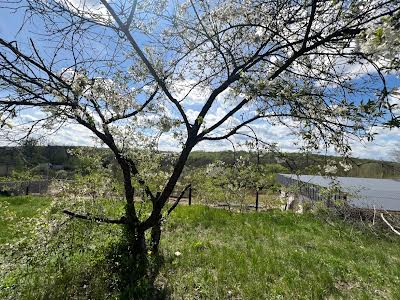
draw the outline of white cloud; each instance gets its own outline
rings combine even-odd
[[[39,123],[32,131],[32,137],[40,138],[44,138],[47,143],[59,145],[76,145],[93,146],[96,144],[95,137],[89,130],[79,124],[67,123],[63,124],[57,131],[58,124],[54,124],[53,129],[45,129],[41,126],[44,123]],[[26,135],[36,121],[40,120],[46,117],[46,113],[38,109],[33,109],[31,108],[20,111],[20,116],[12,121],[13,128],[2,128],[0,132],[0,145],[15,145],[18,141],[20,139]]]
[[[61,145],[86,146],[95,146],[99,144],[95,138],[94,134],[84,127],[80,125],[76,124],[69,124],[59,130],[52,135],[48,135],[46,139],[50,144]]]
[[[211,94],[211,90],[209,87],[202,85],[196,85],[197,82],[193,80],[181,80],[179,81],[175,81],[171,88],[171,92],[175,98],[176,98],[180,101],[183,101],[183,103],[188,105],[204,103],[207,99],[207,97]]]
[[[394,105],[393,110],[394,111],[392,111],[395,115],[400,116],[400,95],[399,91],[396,91],[396,93],[388,97],[389,104]]]
[[[377,133],[375,140],[371,142],[363,142],[355,141],[351,142],[353,156],[363,158],[390,160],[391,152],[400,146],[400,129],[391,129],[377,128],[373,131]],[[251,125],[256,132],[259,138],[270,143],[277,143],[281,150],[287,152],[295,152],[298,148],[297,143],[302,143],[297,134],[292,130],[283,124],[272,125],[264,121],[259,121]],[[95,146],[100,144],[94,139],[94,135],[89,130],[78,124],[67,124],[54,133],[45,137],[48,143],[60,145],[74,145]],[[220,151],[221,150],[232,150],[232,145],[227,141],[203,141],[194,150]],[[181,145],[178,141],[174,139],[172,133],[166,133],[161,136],[159,144],[161,150],[176,151],[181,151]],[[227,110],[225,107],[217,106],[211,110],[205,121],[208,126],[213,124],[226,114]],[[21,122],[32,121],[44,117],[44,113],[36,109],[30,109],[23,112],[19,121]],[[215,135],[222,134],[236,123],[239,119],[234,118],[222,126],[220,131]],[[188,115],[190,120],[194,120],[198,113],[195,109],[188,109]],[[235,143],[244,140],[242,136],[237,136],[230,139]],[[293,126],[297,124],[288,118],[287,125]],[[0,141],[0,145],[5,145],[10,144],[5,141]],[[250,130],[244,129],[246,133],[251,134]],[[236,149],[244,149],[239,147]]]
[[[400,128],[392,129],[381,128],[377,128],[373,131],[377,133],[377,134],[372,142],[352,142],[353,155],[356,157],[373,159],[382,160],[390,160],[392,151],[400,147]]]
[[[73,12],[94,20],[101,23],[107,23],[111,21],[111,17],[105,6],[98,1],[94,0],[58,0],[57,2],[61,4],[68,9]]]

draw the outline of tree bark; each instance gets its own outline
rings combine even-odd
[[[117,155],[116,157],[123,173],[124,177],[125,196],[127,204],[126,203],[127,238],[133,250],[138,253],[146,253],[147,249],[145,236],[145,232],[151,228],[151,238],[150,245],[153,253],[157,253],[161,236],[161,228],[162,210],[165,204],[168,200],[180,176],[191,151],[197,142],[197,135],[198,127],[195,132],[194,130],[186,141],[185,146],[163,191],[153,198],[153,208],[150,216],[142,222],[138,218],[135,210],[134,201],[134,189],[131,182],[132,176],[129,162],[122,157]]]
[[[156,225],[155,224],[152,228],[151,233],[151,250],[154,254],[158,253],[160,239],[161,237],[161,215],[159,221]]]
[[[140,256],[145,255],[147,249],[145,237],[145,230],[142,230],[139,226],[140,222],[136,213],[134,201],[134,194],[135,190],[131,183],[132,177],[130,167],[128,162],[121,157],[117,157],[117,160],[121,168],[123,174],[126,205],[125,207],[126,223],[126,230],[125,235],[132,255],[138,255]]]
[[[169,179],[160,195],[153,204],[153,209],[151,215],[144,221],[140,225],[141,229],[146,230],[153,227],[157,225],[160,219],[161,212],[165,204],[168,200],[174,189],[182,173],[184,167],[191,151],[197,142],[196,136],[197,132],[196,130],[193,135],[189,136],[187,140],[179,158]]]
[[[147,246],[145,236],[145,231],[139,229],[138,224],[136,223],[127,223],[125,229],[125,240],[126,240],[130,255],[139,257],[145,255],[147,250]]]
[[[137,230],[136,238],[135,241],[136,243],[134,251],[135,249],[137,253],[138,254],[145,254],[147,249],[145,238],[145,232],[140,230]]]

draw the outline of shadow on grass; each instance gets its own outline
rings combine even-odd
[[[120,244],[112,248],[106,256],[110,263],[111,267],[109,271],[115,276],[117,276],[116,285],[118,286],[110,286],[114,291],[118,291],[119,299],[123,300],[140,299],[152,299],[156,300],[160,299],[170,299],[170,292],[168,288],[156,284],[156,279],[164,262],[163,256],[159,255],[153,255],[137,256],[131,253],[126,243],[120,243]]]

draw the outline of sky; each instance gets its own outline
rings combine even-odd
[[[355,141],[351,143],[354,157],[375,159],[382,160],[391,160],[391,151],[400,149],[400,129],[387,129],[377,128],[373,130],[378,133],[375,139],[371,142],[365,142]],[[86,129],[79,125],[75,124],[70,124],[63,127],[54,134],[50,135],[45,139],[47,143],[59,145],[74,145],[93,146],[98,144],[91,133]],[[292,152],[297,150],[296,142],[298,142],[298,136],[294,134],[286,127],[282,125],[276,125],[274,126],[263,123],[263,125],[254,125],[260,137],[270,142],[276,142],[282,151]],[[16,39],[16,34],[23,20],[23,16],[19,13],[11,14],[10,11],[0,8],[0,37],[6,39],[11,40]],[[216,142],[204,142],[196,146],[195,150],[217,151],[222,150],[232,150],[232,145],[227,141],[218,141]],[[191,95],[189,100],[186,105],[189,117],[197,114],[203,91],[199,90],[194,90]],[[172,135],[167,133],[161,136],[160,141],[160,149],[174,151],[180,150],[178,144],[172,139]],[[211,114],[207,117],[209,122],[220,119],[229,108],[229,106],[219,105],[213,107]],[[36,109],[29,109],[24,112],[22,116],[26,120],[38,118],[42,114]],[[18,39],[29,36],[29,32],[17,35]],[[234,141],[240,141],[239,137],[231,139]]]

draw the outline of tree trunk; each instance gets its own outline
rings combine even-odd
[[[158,253],[159,244],[161,236],[161,216],[159,216],[159,222],[155,225],[152,227],[151,234],[151,249],[154,254]]]
[[[143,256],[145,255],[147,251],[147,247],[145,237],[145,232],[139,229],[138,224],[129,223],[125,225],[125,237],[130,255],[135,256]]]
[[[125,194],[127,203],[126,207],[127,229],[127,238],[132,249],[137,253],[145,254],[147,249],[146,245],[145,234],[147,230],[151,229],[151,251],[157,254],[161,235],[161,228],[162,210],[165,204],[168,200],[181,174],[190,153],[197,141],[196,136],[197,131],[195,131],[188,139],[182,152],[167,183],[162,192],[157,194],[157,195],[153,200],[153,208],[150,216],[144,221],[141,223],[137,216],[134,204],[134,197],[133,193],[134,189],[131,182],[132,177],[130,165],[125,159],[120,156],[116,156],[122,170],[124,177],[124,182]]]
[[[146,220],[141,223],[141,226],[144,230],[158,226],[160,219],[161,212],[165,204],[168,200],[173,191],[180,176],[191,151],[195,145],[197,141],[193,137],[189,137],[187,141],[183,150],[179,158],[169,179],[160,195],[155,199],[157,199],[153,204],[153,209],[151,214]]]
[[[135,249],[137,253],[137,254],[142,255],[140,254],[145,254],[147,249],[146,244],[145,238],[145,234],[143,231],[139,231],[138,229],[136,236],[135,243],[136,241]]]

